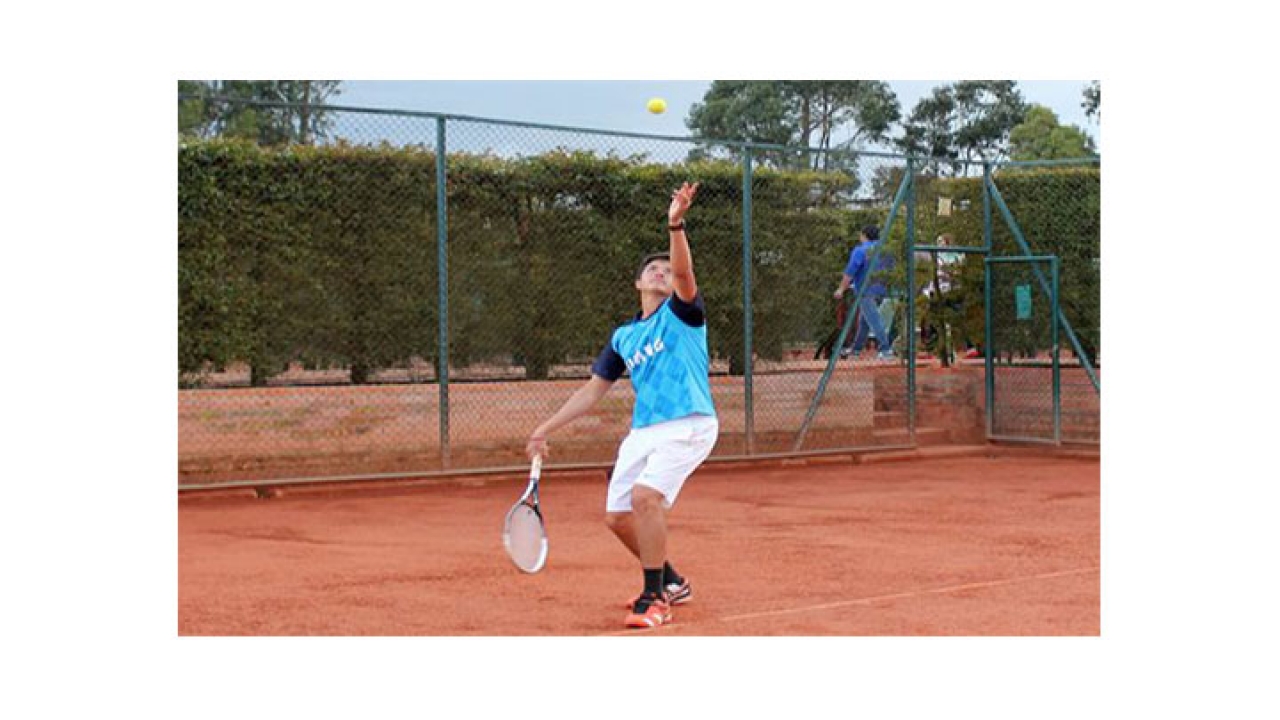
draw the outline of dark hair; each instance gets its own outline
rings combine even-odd
[[[873,241],[878,240],[879,230],[877,226],[873,225],[866,225],[861,229],[861,233],[866,236],[869,240]]]
[[[656,260],[670,260],[670,254],[667,252],[662,252],[658,253],[653,253],[644,257],[636,272],[635,279],[638,280],[643,276],[644,271],[648,266],[651,263]]]

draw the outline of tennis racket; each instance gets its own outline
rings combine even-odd
[[[522,497],[507,513],[504,524],[503,541],[507,552],[517,568],[525,573],[536,573],[544,567],[548,553],[548,542],[539,502],[539,485],[542,460],[541,456],[534,456],[528,485]]]

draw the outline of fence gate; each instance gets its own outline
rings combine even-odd
[[[986,358],[987,435],[989,440],[1060,443],[1062,438],[1059,348],[1058,258],[1052,255],[986,258],[987,351]]]

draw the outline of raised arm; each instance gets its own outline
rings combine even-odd
[[[549,453],[547,439],[550,434],[588,412],[608,391],[612,386],[613,382],[593,373],[589,380],[573,394],[555,414],[536,428],[527,442],[526,451],[530,459],[535,455],[547,457]]]
[[[670,241],[670,259],[672,271],[672,284],[675,294],[683,301],[690,303],[694,301],[698,291],[691,253],[684,228],[683,219],[695,196],[698,188],[698,183],[690,184],[686,182],[673,194],[668,213]]]

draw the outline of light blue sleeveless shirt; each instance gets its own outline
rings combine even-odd
[[[705,315],[700,294],[691,304],[682,302],[674,293],[648,319],[639,317],[615,330],[609,343],[592,368],[594,373],[612,381],[620,377],[624,368],[629,371],[636,398],[631,427],[639,428],[692,415],[716,416],[708,379],[709,361]],[[674,303],[680,310],[679,316],[673,308]],[[691,325],[685,320],[691,320],[698,324]]]

